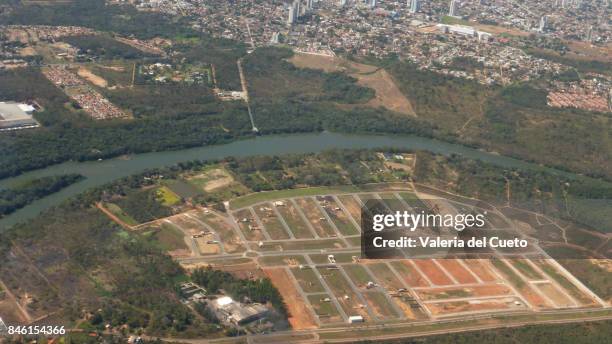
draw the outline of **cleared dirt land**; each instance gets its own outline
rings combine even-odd
[[[78,70],[77,74],[83,78],[87,80],[96,86],[100,87],[105,88],[108,86],[108,82],[106,80],[99,76],[92,73],[89,69],[82,67],[81,66]]]
[[[511,290],[505,286],[501,285],[477,285],[479,286],[463,287],[452,287],[446,288],[426,289],[418,290],[416,292],[422,300],[434,300],[458,298],[477,297],[500,296],[506,296],[512,294]]]
[[[315,321],[312,317],[311,313],[305,303],[305,300],[301,297],[289,275],[283,268],[268,268],[264,269],[265,273],[280,292],[289,311],[289,321],[293,329],[297,330],[306,329],[312,329],[317,327]]]
[[[520,309],[524,309],[524,306],[515,304],[515,302],[519,302],[518,299],[509,297],[510,298],[506,298],[487,300],[475,300],[451,302],[431,303],[427,304],[427,308],[431,311],[432,314],[437,315],[453,314],[467,312],[490,311],[499,310]]]
[[[390,264],[394,267],[398,273],[410,287],[422,287],[429,286],[429,283],[423,277],[414,267],[409,261],[395,261]]]
[[[460,264],[458,260],[452,259],[438,259],[437,262],[448,272],[461,284],[473,283],[477,282],[476,278],[466,269]]]
[[[289,61],[298,67],[303,68],[321,69],[327,72],[342,71],[357,79],[359,85],[371,88],[376,92],[375,98],[368,102],[367,105],[373,107],[384,107],[392,111],[406,115],[412,116],[416,116],[413,108],[409,100],[400,91],[390,74],[383,69],[368,65],[353,62],[340,58],[309,54],[296,53]]]

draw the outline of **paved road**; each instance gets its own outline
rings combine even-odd
[[[514,328],[531,325],[558,324],[564,324],[578,322],[584,322],[608,320],[612,320],[612,315],[605,315],[603,316],[593,316],[576,319],[564,319],[542,320],[514,321],[510,320],[504,323],[487,324],[479,325],[468,325],[459,328],[422,331],[412,329],[416,325],[405,323],[356,327],[349,331],[345,327],[298,331],[287,331],[279,332],[263,335],[250,335],[246,337],[214,339],[181,339],[180,342],[191,344],[212,344],[244,342],[245,338],[248,342],[273,343],[286,343],[289,335],[304,335],[313,334],[313,339],[300,340],[292,341],[292,343],[338,343],[353,342],[357,340],[368,340],[372,341],[381,340],[439,335],[453,333],[457,333],[495,329],[502,328]],[[323,334],[330,334],[352,332],[356,332],[362,330],[381,330],[386,328],[389,329],[406,328],[406,331],[385,335],[379,335],[367,337],[362,333],[355,333],[355,337],[351,338],[333,339],[314,339]],[[473,319],[485,319],[491,317],[486,316],[482,317],[464,317],[464,319],[451,321],[444,321],[438,323],[450,323]],[[168,341],[178,341],[175,339],[165,339]],[[432,325],[437,322],[431,322]]]

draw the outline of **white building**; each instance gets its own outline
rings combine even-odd
[[[39,125],[32,115],[35,110],[33,106],[27,104],[12,102],[0,102],[0,130],[12,130],[28,128],[38,127]]]
[[[453,16],[454,17],[458,15],[459,0],[451,0],[449,10],[449,16]]]
[[[362,316],[358,315],[354,316],[349,316],[348,321],[348,323],[352,324],[357,323],[362,323],[364,322],[364,318]]]
[[[542,15],[544,16],[541,16],[538,31],[541,32],[545,32],[547,27],[548,27],[548,18],[546,15]]]
[[[420,9],[420,1],[418,0],[411,0],[410,3],[410,10],[409,10],[411,14],[417,13]]]

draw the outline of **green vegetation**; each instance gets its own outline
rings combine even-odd
[[[56,321],[70,323],[82,318],[84,313],[89,313],[93,316],[81,324],[85,328],[103,332],[107,323],[116,328],[124,326],[131,332],[141,331],[154,336],[205,336],[218,331],[216,327],[196,317],[191,310],[181,303],[176,292],[176,283],[185,273],[171,258],[139,236],[124,232],[97,209],[92,207],[89,198],[94,195],[85,195],[46,212],[36,219],[0,233],[0,255],[5,263],[0,266],[0,278],[17,293],[27,292],[37,300],[27,306],[32,314],[45,314],[55,312]],[[17,257],[10,253],[9,247],[19,247],[21,252]]]
[[[590,73],[601,73],[609,75],[612,75],[612,63],[596,60],[591,60],[579,58],[575,58],[546,49],[530,48],[526,50],[528,54],[536,57],[545,59],[570,66],[581,72]]]
[[[69,175],[52,176],[29,180],[26,181],[7,189],[0,189],[0,218],[26,206],[36,200],[57,192],[66,187],[83,179],[83,176],[76,174],[67,174]]]
[[[122,221],[129,225],[133,226],[138,224],[138,222],[130,216],[123,211],[119,206],[113,203],[104,203],[103,206]]]
[[[525,260],[512,260],[511,263],[518,270],[525,276],[529,279],[534,280],[542,279],[542,276]]]
[[[97,57],[98,58],[110,60],[115,59],[133,59],[146,57],[151,55],[129,45],[125,44],[105,35],[88,35],[84,36],[70,36],[61,39],[78,49],[79,49],[79,53]]]
[[[356,79],[340,72],[335,72],[326,75],[323,85],[323,90],[328,100],[349,103],[364,103],[376,96],[374,90],[356,85]]]
[[[159,229],[152,229],[151,231],[143,233],[143,236],[150,242],[165,252],[183,249],[187,250],[188,248],[184,240],[185,235],[181,230],[177,228],[174,225],[163,223]]]
[[[126,194],[126,196],[115,201],[116,204],[131,217],[140,223],[151,221],[160,218],[172,215],[172,210],[159,201],[158,190],[150,188],[143,190],[133,190]]]
[[[157,190],[156,194],[159,201],[161,201],[162,205],[169,207],[177,204],[181,202],[181,197],[180,197],[166,186],[163,186],[158,189]]]
[[[234,300],[242,300],[246,297],[254,302],[265,303],[271,303],[274,308],[283,315],[287,316],[287,309],[280,294],[269,279],[247,280],[238,279],[229,273],[209,268],[198,268],[192,274],[192,280],[199,285],[203,287],[210,293],[218,293],[221,288],[230,295]]]
[[[184,148],[225,142],[251,133],[246,108],[240,103],[219,103],[213,97],[209,89],[201,86],[187,86],[173,85],[163,86],[141,85],[128,89],[102,91],[117,105],[132,112],[139,119],[132,121],[92,121],[84,114],[70,110],[64,105],[70,101],[41,75],[39,70],[32,68],[17,72],[13,71],[0,72],[0,98],[21,101],[36,98],[46,110],[34,114],[46,128],[11,132],[0,135],[0,178],[68,160],[89,160],[112,157],[123,154]]]
[[[605,181],[584,177],[573,177],[557,175],[543,170],[528,170],[503,168],[475,160],[469,160],[456,156],[446,157],[425,152],[417,152],[417,163],[413,178],[421,183],[434,185],[458,194],[496,202],[505,202],[507,198],[507,182],[511,188],[511,203],[518,207],[543,212],[550,215],[575,221],[601,232],[608,232],[612,230],[609,222],[612,196],[612,184]],[[584,235],[576,239],[584,239]]]
[[[444,16],[440,19],[443,24],[454,25],[470,25],[470,22],[466,20],[456,17],[446,15],[448,16]]]
[[[512,85],[505,88],[501,91],[501,96],[506,100],[511,103],[522,106],[536,108],[546,107],[546,102],[547,92],[541,89],[537,89],[528,85]]]
[[[372,91],[355,84],[353,78],[335,73],[330,74],[310,69],[301,69],[286,61],[293,54],[291,50],[280,48],[262,48],[245,57],[244,66],[248,81],[252,105],[259,130],[262,134],[307,132],[327,130],[349,132],[379,132],[413,134],[428,136],[433,134],[433,126],[385,110],[362,107],[339,107],[338,103],[358,104],[369,100],[373,95]],[[330,92],[332,87],[342,90],[342,92]]]
[[[202,38],[196,40],[192,40],[187,43],[174,46],[173,49],[180,51],[185,59],[187,63],[197,64],[206,63],[214,66],[217,84],[219,88],[227,90],[241,90],[240,78],[237,63],[238,59],[246,55],[246,49],[244,44],[228,40],[207,38]]]
[[[107,5],[105,0],[72,0],[65,2],[59,2],[50,6],[43,3],[29,2],[20,2],[12,5],[13,10],[4,12],[0,17],[0,25],[40,25],[63,26],[81,26],[107,32],[115,32],[126,36],[133,35],[142,39],[148,39],[156,37],[165,37],[169,38],[177,36],[192,37],[197,34],[188,26],[188,18],[174,19],[158,12],[146,11],[138,11],[134,6]]]
[[[577,300],[585,304],[589,304],[593,302],[593,300],[578,289],[579,288],[570,281],[556,269],[553,266],[546,262],[538,262],[538,264],[542,269],[545,273],[558,283],[566,290]]]
[[[394,62],[385,67],[394,77],[403,93],[408,97],[419,118],[437,127],[434,136],[454,140],[464,144],[473,145],[525,160],[537,162],[567,170],[577,171],[597,177],[611,178],[612,142],[608,139],[610,127],[609,119],[605,115],[574,109],[559,109],[546,107],[546,92],[541,82],[537,81],[527,84],[510,85],[504,88],[497,86],[485,86],[473,81],[438,74],[434,72],[421,70],[409,62]]]
[[[553,325],[535,325],[513,328],[507,328],[479,331],[475,331],[459,333],[453,333],[410,339],[392,340],[377,342],[383,344],[414,344],[419,343],[430,344],[451,344],[476,343],[509,344],[531,343],[536,342],[544,344],[600,344],[607,343],[612,335],[612,321],[606,321]],[[369,343],[370,341],[365,340],[358,343]]]
[[[454,57],[450,65],[451,68],[456,70],[469,71],[471,72],[475,70],[480,70],[485,67],[483,63],[471,57],[457,56],[459,57]]]
[[[562,265],[573,275],[581,281],[596,294],[609,302],[612,298],[612,273],[604,267],[606,260],[603,260],[596,263],[588,259],[581,258],[583,259],[559,259],[558,262]]]
[[[263,192],[259,192],[233,199],[230,203],[231,207],[235,209],[239,209],[245,207],[258,203],[278,199],[294,197],[311,196],[325,194],[345,193],[358,191],[358,188],[350,186],[343,187],[314,187],[294,189]]]
[[[527,285],[526,284],[524,280],[519,276],[507,265],[501,260],[499,259],[490,259],[491,263],[507,277],[507,278],[515,287],[520,288],[521,288]]]

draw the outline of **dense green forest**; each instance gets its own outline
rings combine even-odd
[[[429,122],[438,128],[437,136],[442,138],[451,136],[461,143],[480,147],[506,155],[563,169],[575,171],[597,177],[612,178],[612,141],[609,134],[612,127],[607,115],[575,109],[558,109],[545,106],[547,93],[539,81],[509,85],[505,87],[497,86],[484,86],[474,81],[457,78],[419,69],[409,62],[386,61],[386,68],[394,77],[403,93],[409,98],[419,118]]]
[[[151,188],[151,189],[131,191],[124,197],[116,201],[116,204],[133,218],[140,223],[151,221],[160,218],[172,215],[172,210],[168,207],[162,205],[157,198],[156,189]]]
[[[63,41],[68,43],[78,49],[80,53],[89,55],[98,58],[111,60],[112,59],[133,59],[154,56],[128,45],[120,42],[110,37],[103,35],[86,35],[84,36],[71,36],[62,38]]]
[[[612,335],[612,321],[609,320],[605,321],[565,324],[553,325],[536,325],[513,328],[504,328],[491,330],[477,331],[439,335],[406,339],[382,341],[376,341],[376,343],[385,344],[465,344],[471,343],[510,344],[537,343],[542,344],[601,344],[608,343]],[[358,343],[374,343],[366,340]]]
[[[34,2],[26,3],[18,1],[12,6],[12,10],[0,16],[0,25],[28,25],[81,26],[107,32],[113,32],[128,36],[132,35],[142,39],[148,39],[156,37],[164,37],[171,38],[179,36],[187,37],[196,35],[195,31],[189,27],[189,18],[176,19],[157,12],[138,11],[135,7],[128,5],[107,4],[106,0],[73,0],[68,2],[58,3],[51,5],[42,3],[38,4]]]
[[[66,175],[45,177],[26,181],[12,187],[5,189],[0,189],[0,218],[13,212],[29,204],[38,199],[42,198],[58,191],[82,179],[84,177],[75,173]]]

